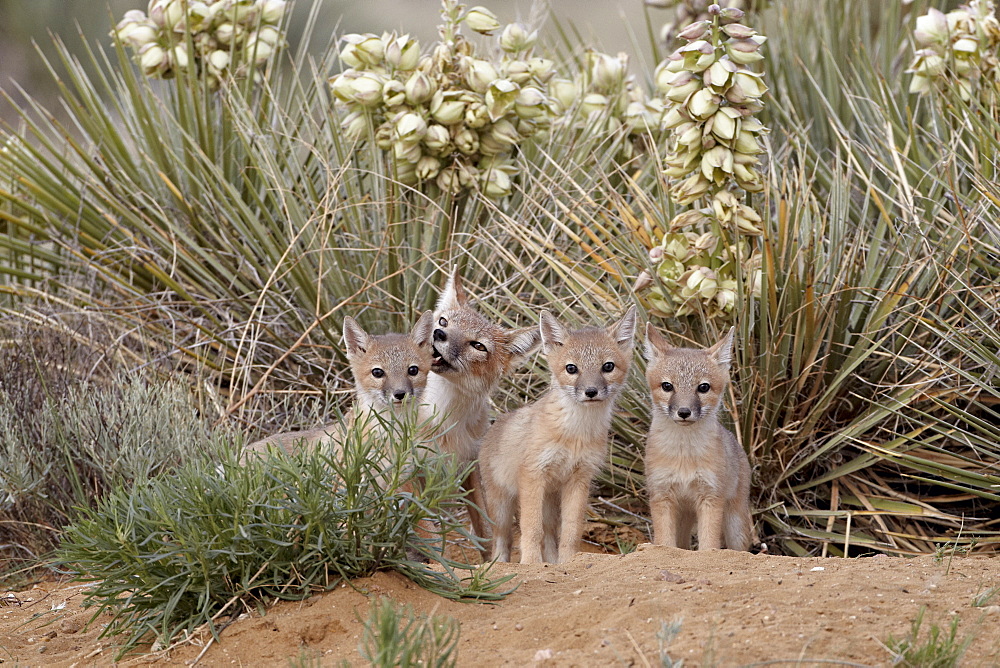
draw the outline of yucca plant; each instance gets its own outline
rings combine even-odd
[[[532,323],[543,306],[572,323],[601,323],[647,295],[632,289],[679,210],[667,195],[674,183],[660,171],[666,151],[654,119],[652,71],[641,104],[642,74],[629,81],[621,59],[599,57],[569,35],[549,52],[540,32],[534,54],[558,53],[548,94],[562,118],[509,154],[517,170],[506,196],[490,199],[474,189],[442,194],[400,177],[395,150],[346,138],[328,89],[342,43],[311,52],[308,39],[279,55],[258,84],[225,82],[216,90],[190,73],[166,83],[148,81],[131,65],[126,49],[87,49],[80,64],[63,46],[52,66],[68,108],[80,110],[65,128],[34,102],[23,107],[24,139],[8,136],[0,162],[0,211],[6,290],[16,309],[25,297],[58,298],[69,308],[97,306],[122,327],[157,342],[184,371],[208,378],[220,390],[211,418],[236,418],[249,429],[271,429],[295,418],[283,408],[311,397],[328,415],[341,395],[339,322],[347,312],[375,330],[399,329],[432,304],[446,264],[459,263],[481,310],[510,325]],[[907,94],[912,24],[928,4],[781,1],[753,13],[753,28],[769,37],[763,124],[770,128],[770,163],[752,203],[761,218],[759,299],[741,277],[734,307],[740,354],[733,394],[737,430],[754,463],[761,534],[772,548],[797,553],[857,553],[858,548],[927,553],[957,534],[987,550],[994,530],[974,519],[995,512],[992,381],[987,345],[971,345],[995,321],[998,195],[992,180],[998,139],[996,120],[959,95],[941,104]],[[622,400],[601,494],[642,513],[641,441],[648,426],[648,397],[637,373]],[[656,321],[679,340],[704,344],[720,335],[721,322],[696,314]],[[514,407],[540,392],[545,380],[534,367],[507,383],[498,405]],[[966,341],[962,351],[941,341]]]

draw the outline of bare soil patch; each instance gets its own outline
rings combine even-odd
[[[835,661],[887,666],[892,658],[882,643],[891,635],[904,637],[921,608],[926,607],[924,630],[933,622],[946,629],[954,615],[959,617],[959,637],[974,636],[963,666],[1000,666],[1000,594],[986,607],[973,607],[974,596],[1000,584],[1000,559],[957,556],[953,559],[874,557],[847,560],[774,556],[724,551],[701,553],[641,544],[634,553],[623,555],[580,553],[568,565],[497,565],[497,573],[513,573],[519,588],[498,605],[458,603],[435,597],[397,574],[381,573],[301,602],[278,603],[263,616],[245,615],[226,628],[221,641],[206,648],[203,637],[165,652],[127,659],[122,665],[190,665],[200,656],[200,666],[286,665],[297,657],[310,656],[326,667],[343,659],[361,665],[357,648],[371,602],[385,595],[425,613],[447,614],[461,620],[460,666],[529,666],[660,665],[658,632],[663,621],[682,620],[681,631],[669,648],[669,655],[690,665],[734,666],[769,661],[785,665]],[[51,582],[15,595],[20,602],[0,608],[0,660],[21,666],[100,666],[113,664],[113,643],[98,638],[103,618],[86,625],[91,613],[80,608],[81,587]]]

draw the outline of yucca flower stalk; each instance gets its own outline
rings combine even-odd
[[[766,39],[740,21],[745,14],[741,10],[713,4],[707,8],[711,18],[688,25],[679,35],[688,43],[674,51],[656,70],[656,82],[667,103],[663,124],[671,133],[664,174],[674,181],[669,194],[676,205],[700,205],[675,215],[659,247],[650,251],[662,282],[649,301],[654,310],[665,316],[685,316],[703,310],[710,318],[728,316],[736,302],[736,289],[750,276],[759,261],[743,237],[761,234],[759,214],[744,202],[745,194],[763,190],[759,155],[764,151],[759,138],[768,131],[755,116],[764,107],[760,97],[768,90],[750,66],[764,59],[759,49]]]
[[[213,89],[219,86],[223,77],[229,75],[239,78],[252,77],[255,82],[262,81],[261,72],[285,39],[280,27],[286,9],[287,0],[150,0],[147,14],[139,10],[128,10],[110,35],[133,51],[135,60],[148,77],[169,79],[192,68],[198,76],[205,78]]]
[[[484,7],[467,8],[455,0],[443,0],[440,40],[422,55],[418,41],[397,33],[345,35],[339,60],[348,68],[329,80],[344,132],[356,142],[370,141],[394,159],[397,179],[404,185],[420,187],[432,196],[438,191],[455,195],[474,189],[495,200],[509,195],[518,169],[512,157],[519,144],[547,130],[554,112],[547,85],[555,72],[553,61],[531,57],[537,34],[519,23],[506,25],[497,38],[503,55],[497,60],[477,54],[475,47],[461,32],[462,26],[485,35],[502,29],[494,14]]]

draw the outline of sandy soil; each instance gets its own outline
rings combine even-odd
[[[301,602],[276,604],[265,617],[245,615],[223,631],[221,644],[196,640],[163,653],[131,659],[124,664],[191,665],[200,656],[199,666],[286,666],[297,658],[310,657],[313,665],[333,666],[345,658],[360,666],[357,648],[370,603],[385,595],[425,612],[450,615],[460,619],[459,666],[661,666],[657,636],[663,622],[682,620],[681,631],[669,648],[669,655],[690,665],[734,666],[769,661],[774,665],[813,665],[819,661],[888,666],[892,658],[882,643],[891,635],[904,636],[922,606],[926,606],[925,631],[931,621],[945,628],[956,614],[960,619],[958,637],[974,636],[963,666],[999,666],[1000,654],[1000,593],[985,608],[971,605],[976,594],[1000,585],[1000,559],[954,557],[949,559],[874,557],[851,560],[788,557],[721,551],[701,553],[641,544],[634,553],[623,555],[581,553],[566,565],[499,565],[498,573],[515,573],[519,588],[498,605],[456,603],[433,596],[397,574],[381,573]],[[15,594],[21,603],[0,608],[0,661],[15,666],[97,666],[113,664],[111,642],[99,639],[101,619],[86,627],[90,613],[80,609],[81,588],[53,583]]]

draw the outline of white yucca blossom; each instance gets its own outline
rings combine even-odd
[[[110,34],[134,52],[136,61],[147,76],[158,78],[171,78],[190,68],[207,79],[212,88],[218,87],[225,76],[244,77],[253,71],[254,78],[260,80],[260,72],[284,42],[280,28],[287,6],[286,0],[150,0],[146,14],[140,10],[128,10]],[[189,44],[193,45],[194,51],[189,53]]]
[[[405,184],[456,193],[474,189],[496,200],[510,194],[518,171],[512,156],[521,143],[548,131],[557,105],[550,97],[548,83],[554,75],[554,63],[531,55],[538,34],[517,23],[502,27],[494,13],[483,7],[466,8],[456,0],[442,0],[441,40],[423,54],[417,40],[396,33],[344,35],[340,58],[346,69],[329,81],[345,135],[356,141],[367,141],[369,130],[377,147],[392,154],[397,164],[396,178]],[[474,46],[460,33],[463,26],[485,35],[501,31],[497,37],[501,55],[496,58],[476,55]]]
[[[913,36],[917,48],[912,62],[907,72],[913,74],[909,89],[911,93],[928,93],[936,88],[955,89],[966,102],[978,93],[986,104],[995,104],[1000,98],[1000,22],[996,19],[994,0],[974,0],[946,14],[932,7],[926,15],[917,18]]]

